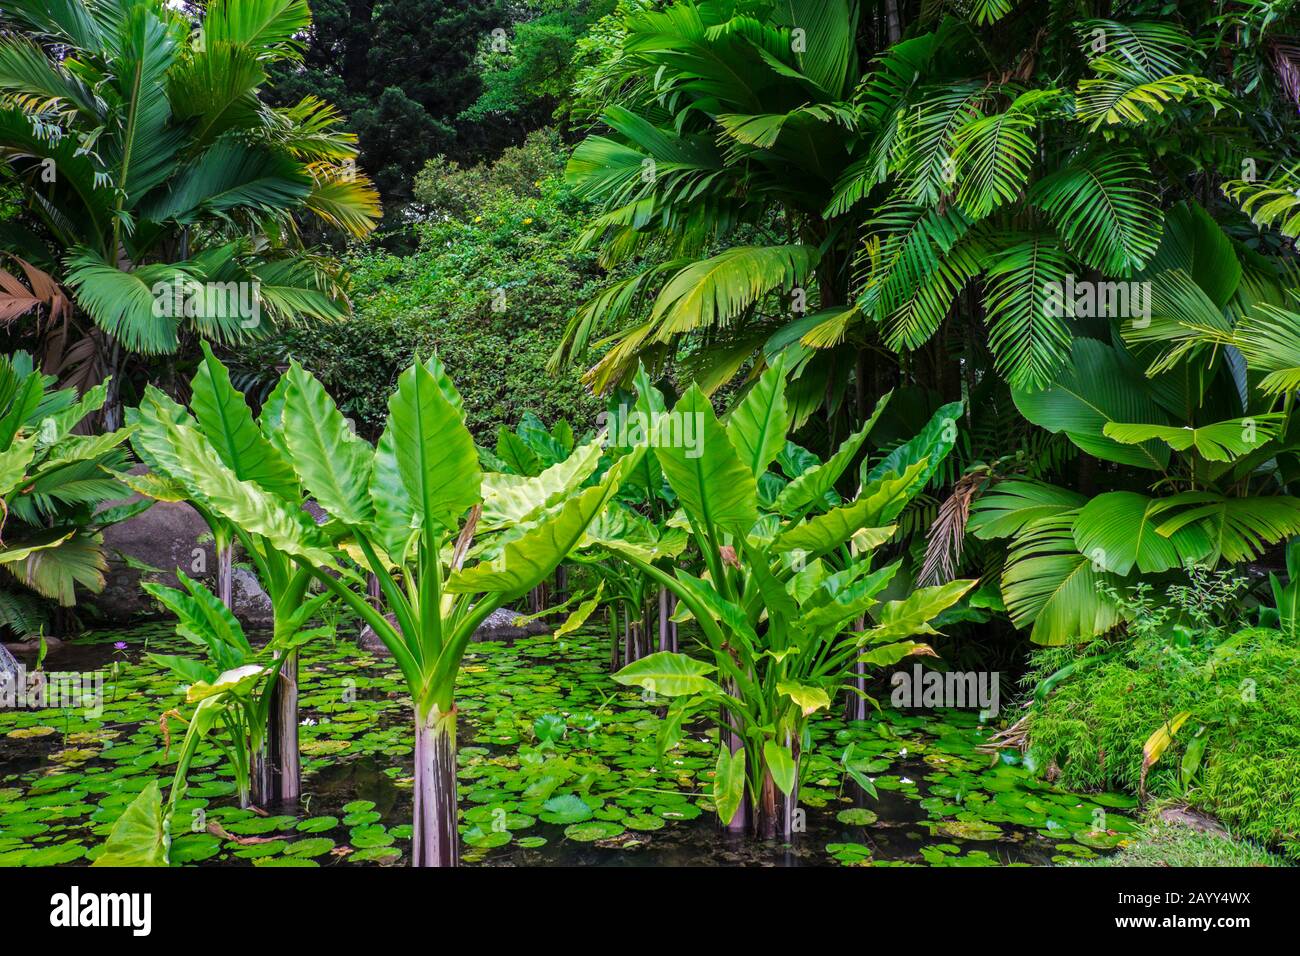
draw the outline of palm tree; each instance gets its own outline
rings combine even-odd
[[[197,22],[165,0],[6,0],[0,22],[19,31],[0,36],[0,155],[6,160],[3,175],[21,187],[26,223],[6,240],[29,261],[61,272],[79,311],[90,318],[107,356],[105,371],[111,376],[107,426],[118,424],[120,370],[128,353],[173,354],[186,334],[231,343],[263,332],[271,322],[340,316],[346,307],[342,286],[330,262],[304,249],[299,228],[307,215],[357,237],[370,232],[379,218],[378,194],[355,166],[355,137],[343,131],[334,107],[312,96],[288,108],[267,107],[257,96],[271,65],[300,56],[301,37],[311,22],[306,0],[212,0]]]
[[[925,4],[896,41],[900,4],[862,25],[854,0],[804,0],[746,8],[744,14],[717,0],[680,0],[665,9],[627,14],[615,53],[587,75],[588,98],[606,104],[601,119],[611,130],[580,143],[567,172],[580,193],[601,203],[584,241],[601,245],[605,265],[641,256],[649,266],[588,302],[572,319],[556,360],[579,356],[605,329],[607,350],[587,378],[599,390],[627,381],[638,359],[653,362],[675,354],[708,390],[786,351],[803,415],[823,399],[833,409],[853,379],[861,396],[901,379],[937,389],[947,401],[964,395],[991,369],[1016,388],[1043,389],[1067,362],[1076,326],[1047,306],[1051,288],[1068,275],[1122,279],[1138,274],[1157,252],[1166,208],[1188,198],[1209,205],[1221,188],[1259,222],[1279,220],[1300,231],[1294,169],[1263,175],[1296,139],[1294,70],[1283,35],[1289,18],[1262,10],[1221,16],[1218,5],[1181,5],[1177,15],[1158,21],[1070,19],[1055,5],[1044,22],[1041,4]],[[1245,219],[1221,202],[1215,213],[1248,229]]]

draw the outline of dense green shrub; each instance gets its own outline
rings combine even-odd
[[[436,349],[459,385],[475,438],[491,447],[500,424],[514,425],[529,410],[548,423],[565,418],[579,434],[594,426],[600,404],[583,388],[577,367],[553,375],[544,367],[574,307],[592,295],[601,283],[594,257],[570,252],[581,210],[558,174],[562,164],[559,139],[540,133],[490,166],[463,169],[447,162],[429,167],[418,186],[431,211],[427,219],[415,225],[420,248],[407,257],[368,247],[351,253],[344,267],[351,277],[354,314],[347,322],[292,331],[239,361],[246,371],[268,370],[292,356],[314,372],[362,432],[375,437],[387,415],[386,402],[398,375],[416,352],[427,354]]]
[[[1042,766],[1057,765],[1065,787],[1086,789],[1120,786],[1136,792],[1141,784],[1144,744],[1161,725],[1185,712],[1190,714],[1169,747],[1149,771],[1145,790],[1158,796],[1184,795],[1190,804],[1215,815],[1239,834],[1275,847],[1292,859],[1300,859],[1300,746],[1300,644],[1277,630],[1251,627],[1221,639],[1194,640],[1182,645],[1158,634],[1132,637],[1109,657],[1093,663],[1059,685],[1030,718],[1030,755]],[[1084,652],[1053,648],[1035,653],[1033,677],[1045,677]],[[1206,741],[1203,758],[1191,774],[1194,757],[1183,762],[1200,726]]]

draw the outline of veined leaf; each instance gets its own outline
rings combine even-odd
[[[615,681],[626,686],[638,686],[657,695],[668,697],[677,697],[686,695],[720,693],[720,688],[708,675],[716,671],[715,667],[682,654],[670,652],[656,652],[633,662],[613,675]]]
[[[743,462],[748,465],[755,478],[762,476],[784,447],[790,424],[790,413],[785,397],[785,360],[784,353],[766,370],[727,418],[726,430],[728,438]]]
[[[729,824],[737,812],[744,797],[746,780],[746,754],[743,747],[732,754],[725,742],[719,749],[713,784],[713,796],[719,819],[725,824]]]
[[[115,823],[101,853],[91,865],[98,867],[144,867],[167,866],[170,841],[165,822],[160,789],[157,781],[153,780],[139,793]]]
[[[1074,540],[1079,552],[1107,571],[1126,577],[1135,566],[1143,573],[1158,573],[1182,566],[1185,562],[1204,558],[1211,548],[1209,537],[1199,525],[1191,524],[1168,536],[1157,533],[1154,522],[1155,502],[1146,496],[1132,492],[1108,492],[1091,499],[1079,512],[1074,525]]]
[[[1102,431],[1108,437],[1125,444],[1137,444],[1153,439],[1161,441],[1180,452],[1194,447],[1199,454],[1208,461],[1228,462],[1256,450],[1277,435],[1285,418],[1280,412],[1230,420],[1193,428],[1189,426],[1169,426],[1107,422]]]
[[[354,434],[332,399],[314,376],[294,362],[285,375],[289,382],[282,411],[284,439],[292,457],[293,465],[307,491],[328,514],[346,524],[355,526],[368,525],[374,518],[375,512],[369,492],[374,452],[368,443]]]
[[[718,541],[718,530],[726,530],[740,537],[757,521],[757,488],[754,473],[741,459],[716,417],[708,400],[697,386],[693,386],[681,398],[670,415],[660,416],[655,425],[655,453],[671,486],[700,534],[712,541]]]
[[[233,388],[227,368],[215,358],[208,343],[200,342],[204,357],[200,363],[191,384],[193,397],[191,404],[200,429],[216,449],[223,463],[242,480],[255,482],[273,494],[285,497],[295,497],[297,493],[297,480],[290,465],[261,433],[242,394]]]
[[[474,441],[465,426],[459,397],[435,358],[427,364],[415,363],[399,376],[397,391],[389,398],[389,419],[376,449],[369,487],[382,544],[391,556],[400,561],[415,528],[432,525],[452,529],[463,512],[480,500],[481,478]]]

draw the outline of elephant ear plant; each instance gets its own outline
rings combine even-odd
[[[204,356],[191,383],[193,416],[159,390],[148,387],[138,410],[128,410],[136,453],[151,469],[147,476],[121,475],[120,479],[142,494],[164,500],[188,500],[210,526],[219,551],[236,539],[255,568],[272,607],[272,636],[265,649],[272,662],[252,688],[255,707],[249,712],[240,745],[249,752],[249,789],[241,792],[242,799],[264,805],[297,799],[300,791],[300,759],[298,746],[297,647],[325,631],[307,626],[326,599],[320,595],[308,599],[311,572],[294,561],[294,543],[283,530],[260,533],[255,525],[240,521],[222,495],[242,486],[248,494],[272,496],[276,501],[302,503],[302,490],[284,443],[279,415],[283,402],[283,387],[273,392],[258,422],[240,393],[233,387],[227,370],[204,344]],[[213,661],[213,641],[232,644],[229,612],[221,614],[209,605],[218,600],[202,585],[183,580],[189,595],[167,588],[147,587],[151,594],[177,615],[179,631],[196,644],[206,645]],[[194,680],[194,662],[170,658],[163,661],[183,679]],[[312,530],[305,515],[296,513],[281,521],[285,528],[302,527],[304,535]],[[206,488],[227,489],[210,495]]]
[[[476,629],[492,611],[528,592],[566,557],[616,492],[621,476],[635,464],[643,449],[620,459],[598,484],[579,490],[600,459],[597,442],[536,477],[504,482],[482,475],[460,397],[436,356],[406,369],[389,401],[389,420],[376,448],[356,436],[318,380],[295,364],[285,373],[262,414],[268,442],[290,463],[303,495],[286,484],[271,486],[237,474],[223,462],[202,430],[162,416],[159,420],[167,451],[182,463],[202,504],[246,534],[263,537],[365,621],[390,650],[413,699],[415,731],[413,862],[419,866],[454,865],[458,860],[454,692],[462,657]],[[376,576],[393,622],[368,601],[367,574]],[[329,518],[318,527],[302,509],[304,497],[314,500]],[[480,518],[487,512],[491,527],[479,532]]]
[[[886,667],[910,655],[934,653],[911,637],[936,633],[929,621],[960,600],[974,582],[962,581],[913,590],[905,600],[879,603],[877,598],[902,566],[899,560],[876,568],[872,554],[893,536],[892,522],[923,486],[951,444],[951,438],[907,443],[883,471],[870,470],[856,497],[846,502],[834,492],[888,398],[880,402],[872,419],[823,463],[810,466],[788,481],[768,470],[785,449],[790,418],[781,363],[763,374],[723,425],[698,387],[687,391],[671,412],[652,408],[651,445],[680,503],[705,567],[700,577],[679,568],[667,572],[647,559],[640,548],[611,539],[601,542],[642,572],[673,591],[698,623],[709,663],[672,651],[652,654],[623,668],[614,679],[675,700],[669,711],[670,727],[679,727],[698,708],[716,716],[722,729],[714,786],[715,804],[724,824],[744,819],[741,809],[754,808],[754,831],[764,838],[791,831],[798,786],[800,751],[808,746],[807,722],[842,689],[852,689],[858,665]],[[641,377],[643,397],[649,384]]]

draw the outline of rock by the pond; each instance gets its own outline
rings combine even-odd
[[[104,549],[108,564],[104,589],[98,594],[79,594],[78,613],[87,625],[119,625],[162,615],[162,610],[140,586],[142,578],[173,586],[177,569],[215,589],[218,561],[210,530],[200,515],[186,502],[157,502],[139,515],[104,530]],[[234,568],[232,593],[235,613],[246,626],[270,625],[270,601],[254,575],[239,567]],[[128,501],[140,500],[135,494]]]
[[[531,634],[547,633],[550,627],[539,621],[532,621],[521,627],[514,625],[514,619],[518,616],[518,612],[507,608],[501,608],[492,612],[475,631],[473,641],[510,640]],[[382,641],[369,625],[362,627],[358,637],[358,644],[364,649],[380,655],[388,655],[389,651]],[[397,623],[395,615],[386,613],[385,619],[396,628]]]
[[[17,672],[19,665],[17,661],[4,644],[0,644],[0,677]]]
[[[274,611],[270,598],[263,589],[256,575],[245,568],[236,566],[232,572],[232,599],[234,615],[246,626],[261,627],[271,627],[274,623]]]

